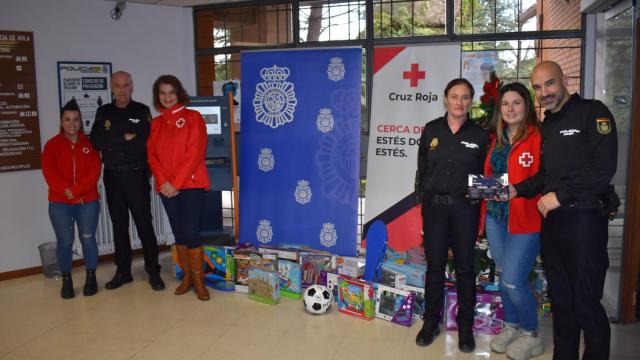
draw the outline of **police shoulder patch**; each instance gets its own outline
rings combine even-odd
[[[610,133],[611,131],[611,120],[608,118],[596,118],[596,124],[598,133],[603,134],[605,135]]]

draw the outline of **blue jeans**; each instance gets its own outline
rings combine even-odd
[[[205,198],[205,193],[204,189],[187,189],[180,190],[179,194],[174,197],[170,198],[160,195],[163,204],[175,239],[175,243],[179,245],[185,245],[190,249],[202,246],[202,242],[200,236],[200,218]]]
[[[98,259],[98,250],[95,236],[100,209],[98,200],[82,204],[69,204],[54,202],[49,202],[49,215],[57,240],[57,259],[60,272],[67,273],[71,272],[72,262],[74,235],[74,222],[77,226],[81,244],[85,261],[85,268],[88,270],[96,270]]]
[[[533,331],[538,329],[537,303],[529,286],[528,278],[540,249],[540,233],[511,234],[507,231],[507,221],[500,221],[487,213],[486,220],[486,231],[489,243],[490,252],[497,266],[501,270],[500,281],[500,289],[506,322],[525,331]]]

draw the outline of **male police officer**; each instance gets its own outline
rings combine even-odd
[[[514,196],[530,197],[540,192],[544,194],[536,205],[543,216],[541,253],[548,283],[553,315],[554,359],[577,359],[579,355],[580,331],[584,332],[585,345],[583,359],[609,359],[610,329],[606,312],[600,303],[608,262],[607,246],[608,236],[607,211],[608,185],[616,170],[617,152],[617,138],[615,122],[609,110],[599,101],[581,99],[578,94],[568,95],[567,80],[557,62],[544,61],[535,66],[531,75],[531,82],[538,102],[546,109],[542,130],[543,151],[540,170],[535,176],[511,187]]]
[[[149,275],[149,283],[154,290],[159,291],[164,289],[165,285],[160,276],[160,266],[158,262],[158,246],[152,223],[152,217],[150,209],[150,187],[147,162],[146,143],[150,130],[151,117],[149,107],[131,99],[133,84],[130,73],[122,71],[114,72],[111,78],[111,85],[114,101],[99,108],[91,132],[90,139],[93,146],[101,152],[104,165],[104,180],[108,207],[113,227],[115,249],[116,275],[104,286],[108,289],[114,289],[133,281],[131,273],[132,254],[129,233],[129,210],[133,218],[143,247],[145,268]]]

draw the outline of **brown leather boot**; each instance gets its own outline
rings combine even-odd
[[[202,268],[203,270],[203,247],[202,246],[192,249],[188,249],[189,261],[189,266],[191,273],[192,283],[197,295],[197,298],[204,301],[209,300],[210,296],[208,291],[204,283]]]
[[[183,272],[183,278],[181,284],[177,287],[175,291],[175,295],[181,295],[189,291],[192,286],[192,281],[189,263],[189,256],[188,249],[186,245],[176,245],[176,248],[179,264]]]

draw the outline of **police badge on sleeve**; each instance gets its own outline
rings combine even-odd
[[[597,118],[596,120],[597,130],[599,133],[605,135],[610,133],[611,131],[611,122],[609,118]]]

